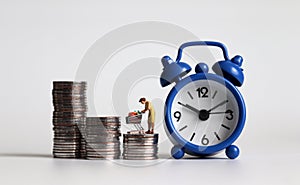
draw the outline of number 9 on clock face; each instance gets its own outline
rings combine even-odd
[[[207,79],[199,79],[186,84],[178,90],[171,103],[171,107],[170,116],[175,129],[180,136],[187,142],[200,146],[212,146],[221,143],[231,136],[237,126],[239,118],[239,108],[238,103],[234,95],[226,86],[226,85],[216,81]]]

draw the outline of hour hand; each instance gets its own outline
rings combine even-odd
[[[198,113],[200,112],[201,111],[187,104],[184,104],[180,102],[178,102],[178,104],[191,110],[197,113]]]
[[[228,100],[224,100],[224,101],[220,103],[212,108],[208,110],[209,113],[213,110],[229,102]]]

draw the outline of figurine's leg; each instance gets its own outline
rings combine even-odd
[[[171,151],[172,157],[176,159],[180,159],[184,156],[184,152],[182,148],[179,146],[173,146],[172,150]]]
[[[233,159],[237,158],[238,157],[240,152],[239,153],[239,149],[238,147],[234,145],[229,145],[231,146],[227,147],[225,152],[228,158]]]

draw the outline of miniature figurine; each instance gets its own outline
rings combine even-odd
[[[148,118],[148,131],[144,132],[147,134],[154,134],[154,129],[155,115],[155,111],[153,106],[151,102],[146,100],[146,98],[142,97],[144,98],[140,98],[139,102],[143,104],[145,104],[145,109],[140,112],[145,113],[147,111],[149,111]]]

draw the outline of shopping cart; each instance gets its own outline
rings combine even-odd
[[[128,124],[132,124],[135,128],[136,130],[127,131],[129,132],[127,133],[133,134],[137,133],[138,134],[144,134],[144,130],[142,126],[141,125],[142,118],[142,114],[137,114],[139,115],[127,116],[126,119],[126,123]]]

